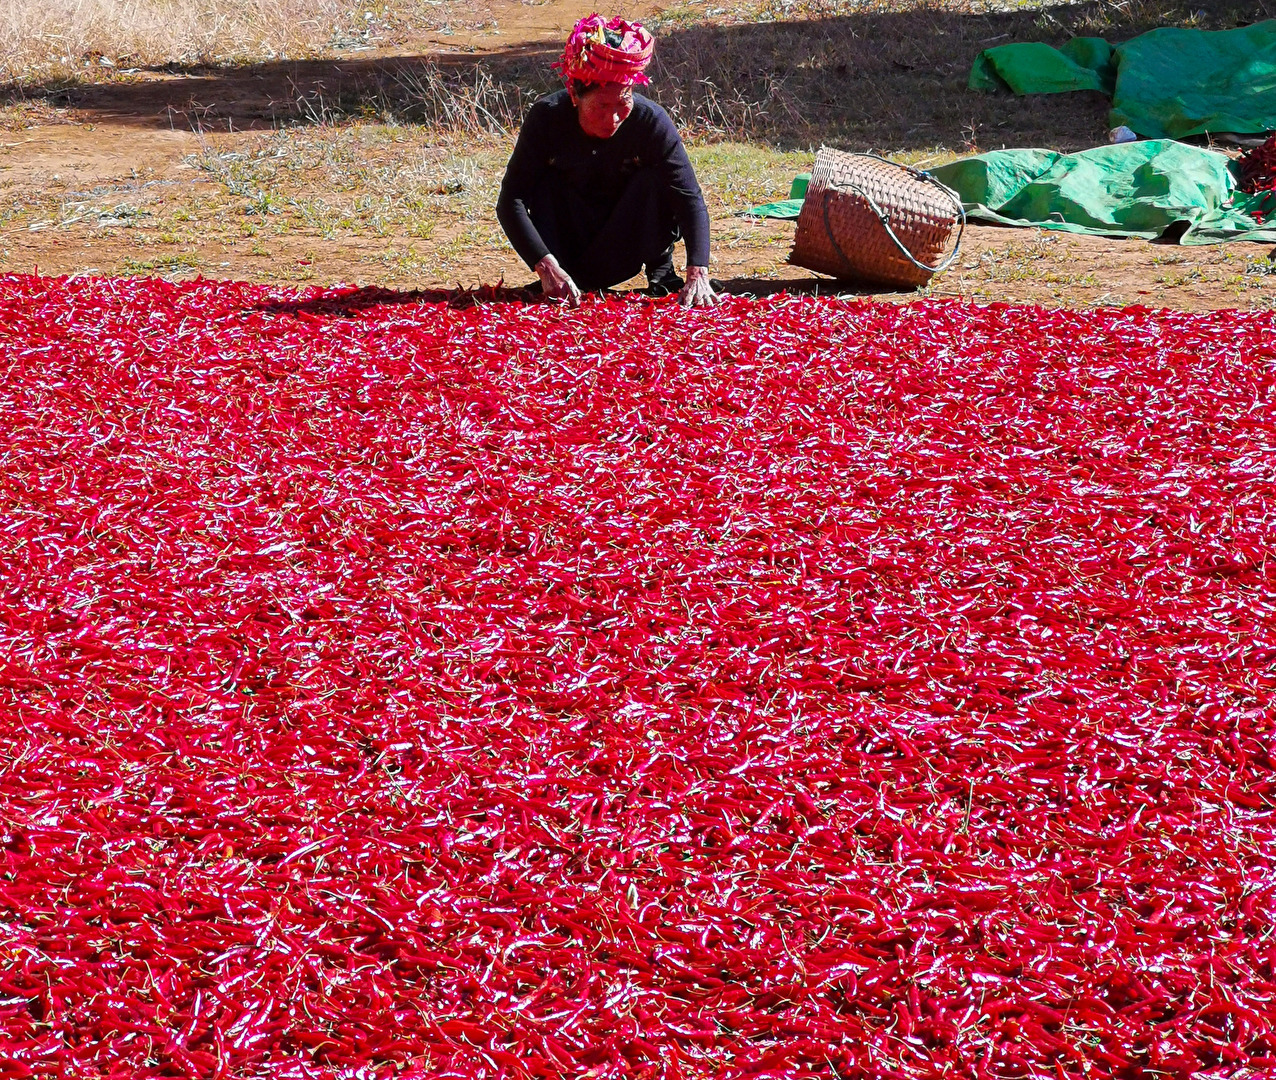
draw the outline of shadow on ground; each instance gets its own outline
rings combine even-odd
[[[358,319],[370,311],[401,305],[422,304],[445,304],[457,310],[487,304],[542,304],[546,302],[538,290],[531,288],[486,287],[466,290],[396,290],[379,287],[360,287],[305,299],[272,301],[254,306],[252,310],[268,314],[306,317]],[[763,279],[739,277],[713,283],[725,295],[760,298],[783,294],[807,296],[858,296],[881,295],[900,291],[812,276],[780,279]],[[638,301],[650,299],[642,289],[613,291],[608,296]]]
[[[457,310],[484,304],[549,304],[537,288],[482,287],[474,289],[397,290],[371,286],[365,286],[305,299],[271,301],[254,306],[251,310],[267,314],[335,318],[359,318],[368,311],[401,305],[422,304],[445,304]],[[881,295],[900,291],[810,275],[780,279],[738,277],[714,282],[715,289],[726,295],[760,298],[782,294],[816,296]],[[652,299],[641,289],[617,289],[601,294],[607,297],[639,301]]]
[[[865,11],[790,21],[725,25],[660,26],[651,93],[697,136],[763,141],[779,147],[805,149],[822,143],[895,152],[942,146],[959,150],[1034,145],[1073,151],[1105,140],[1107,101],[1099,94],[1077,93],[1030,99],[968,92],[965,80],[976,53],[990,45],[1018,40],[1064,41],[1079,33],[1120,41],[1160,24],[1223,28],[1267,18],[1266,0],[1135,0],[1040,7],[1010,12],[979,13],[927,1],[906,11]],[[558,49],[541,43],[486,52],[259,64],[209,69],[169,68],[137,79],[88,84],[9,87],[0,96],[40,99],[127,124],[212,130],[245,129],[382,116],[431,125],[455,133],[512,129],[531,100],[555,87],[551,66]]]
[[[500,287],[482,287],[477,289],[443,290],[439,289],[403,291],[376,287],[359,287],[348,291],[328,293],[321,296],[305,299],[272,301],[255,306],[252,310],[264,313],[299,317],[356,318],[371,310],[400,305],[421,304],[445,304],[455,309],[465,309],[481,304],[521,304],[542,302],[540,295],[532,290]]]
[[[898,294],[902,291],[897,288],[871,286],[856,282],[812,276],[779,279],[761,279],[745,277],[737,277],[717,283],[721,292],[730,295],[754,298],[768,297],[782,294],[808,296],[877,296]],[[906,293],[913,290],[902,290]]]

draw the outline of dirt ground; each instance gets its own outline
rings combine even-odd
[[[400,123],[366,108],[364,117],[329,117],[323,100],[366,73],[407,58],[443,70],[499,54],[546,66],[573,20],[593,6],[573,0],[522,3],[493,0],[474,18],[347,57],[204,71],[175,69],[106,73],[92,82],[14,94],[0,111],[0,272],[196,275],[283,282],[376,284],[396,288],[445,288],[498,283],[523,285],[533,278],[500,237],[492,207],[511,136],[476,131],[441,139],[436,129]],[[1038,230],[969,226],[957,264],[932,282],[928,294],[1076,306],[1139,304],[1180,309],[1271,308],[1276,297],[1276,270],[1266,245],[1243,243],[1205,247],[1099,239]],[[810,165],[811,152],[736,146],[694,136],[688,141],[710,204],[714,236],[713,275],[738,292],[835,290],[832,282],[787,264],[794,225],[743,219],[736,212],[752,202],[784,196],[790,175]],[[630,3],[626,14],[660,18],[655,8]]]

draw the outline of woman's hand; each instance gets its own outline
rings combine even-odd
[[[574,308],[581,304],[581,292],[572,279],[560,265],[552,254],[547,254],[536,264],[535,269],[540,279],[544,295],[547,299],[564,301],[570,306]]]
[[[697,266],[688,266],[686,272],[686,282],[679,295],[679,302],[683,308],[702,307],[711,307],[719,303],[721,297],[714,292],[710,281],[707,267]]]

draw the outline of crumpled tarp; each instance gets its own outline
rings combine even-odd
[[[1168,139],[1104,146],[1070,155],[1039,149],[1002,150],[970,157],[929,170],[934,177],[960,194],[969,219],[1018,226],[1034,226],[1085,234],[1154,239],[1182,227],[1181,244],[1200,245],[1239,239],[1276,242],[1276,226],[1259,223],[1251,213],[1271,214],[1270,199],[1238,192],[1235,167],[1225,155]],[[801,208],[801,197],[752,208],[747,214],[796,219]],[[806,177],[799,177],[804,195]]]
[[[933,176],[960,194],[969,219],[1021,226],[1035,226],[1078,233],[1157,239],[1173,228],[1186,226],[1178,242],[1189,246],[1235,240],[1276,241],[1276,226],[1261,225],[1251,214],[1261,200],[1239,192],[1233,165],[1227,155],[1166,139],[1104,146],[1071,155],[1036,149],[994,151],[930,169]]]
[[[969,88],[987,92],[1008,89],[1020,95],[1090,90],[1112,95],[1117,75],[1112,46],[1102,38],[1081,37],[1073,39],[1058,49],[1038,42],[1008,44],[987,49],[976,57],[968,82]]]
[[[1019,95],[1096,89],[1112,96],[1111,126],[1123,125],[1148,138],[1181,138],[1213,132],[1260,133],[1276,129],[1276,20],[1268,20],[1245,27],[1223,31],[1159,28],[1114,47],[1099,38],[1076,38],[1058,50],[1041,43],[1006,44],[982,51],[974,62],[968,85],[977,90],[1008,89]]]

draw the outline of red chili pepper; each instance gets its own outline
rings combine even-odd
[[[575,312],[511,302],[497,292],[430,299],[375,291],[0,277],[0,542],[8,559],[0,591],[0,923],[0,1076],[336,1076],[390,1069],[406,1076],[941,1076],[1189,1074],[1270,1061],[1276,1040],[1270,923],[1276,914],[1276,717],[1275,316],[1062,310],[925,301],[905,306],[782,297],[697,314],[643,301],[591,301]]]

